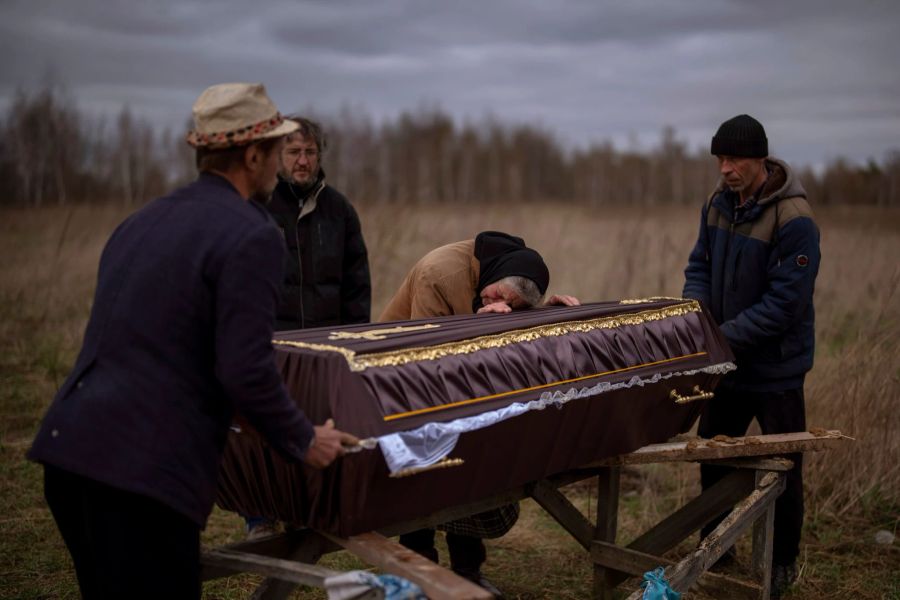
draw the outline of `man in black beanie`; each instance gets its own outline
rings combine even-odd
[[[540,254],[527,246],[522,238],[498,231],[486,231],[478,234],[475,238],[441,246],[428,253],[413,266],[379,318],[380,322],[464,314],[505,313],[539,306],[549,285],[549,270]],[[446,523],[437,528],[445,531],[452,570],[486,589],[498,599],[503,595],[480,571],[487,557],[483,538],[498,538],[510,530],[519,516],[519,505],[515,503]],[[400,535],[400,543],[433,561],[438,561],[434,529],[425,528]],[[578,299],[567,295],[553,295],[546,304],[578,306]]]
[[[689,258],[683,295],[703,302],[710,309],[735,354],[738,369],[725,377],[702,415],[697,433],[707,439],[719,434],[741,437],[755,417],[765,435],[806,430],[803,387],[805,375],[813,365],[814,341],[813,291],[820,260],[819,235],[805,192],[786,163],[768,156],[768,143],[763,126],[749,115],[740,115],[723,123],[712,139],[711,152],[718,161],[721,181],[702,209],[699,237]],[[779,598],[797,577],[796,564],[803,518],[802,454],[789,456],[795,465],[788,473],[786,490],[776,502],[771,597]],[[701,465],[702,488],[707,489],[729,472],[725,467]],[[708,535],[718,523],[718,519],[704,528],[701,535]],[[734,559],[734,549],[726,557]]]

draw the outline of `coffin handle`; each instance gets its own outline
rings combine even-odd
[[[707,400],[713,398],[714,393],[710,391],[703,391],[699,385],[695,385],[692,390],[695,394],[691,395],[683,396],[674,389],[671,390],[669,395],[670,399],[674,400],[676,404],[684,404],[695,401],[702,400]]]
[[[458,466],[464,464],[464,459],[458,458],[446,458],[446,457],[436,463],[425,467],[412,467],[398,471],[389,475],[390,478],[400,478],[418,474],[434,470]]]

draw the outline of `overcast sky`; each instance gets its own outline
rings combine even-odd
[[[510,123],[537,122],[571,148],[609,139],[622,148],[637,140],[645,149],[656,144],[663,126],[672,125],[691,146],[705,145],[721,121],[746,111],[765,124],[773,152],[793,162],[820,166],[840,154],[860,162],[900,146],[900,0],[831,0],[749,1],[679,0],[490,1],[366,0],[352,1],[134,0],[0,0],[0,106],[6,106],[18,87],[32,90],[50,77],[64,84],[84,111],[114,114],[124,105],[155,123],[181,128],[197,95],[208,85],[228,81],[263,81],[283,113],[310,107],[320,114],[334,114],[344,105],[364,109],[376,119],[394,117],[402,111],[438,106],[462,122],[491,116]]]

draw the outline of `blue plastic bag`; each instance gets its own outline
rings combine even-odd
[[[355,600],[376,598],[386,600],[427,600],[426,596],[417,585],[403,578],[388,574],[376,575],[367,571],[348,571],[328,578],[323,581],[329,600]]]
[[[664,575],[665,571],[663,567],[659,567],[654,570],[646,572],[643,576],[642,588],[644,591],[642,595],[642,600],[680,600],[681,593],[674,591],[670,586]]]

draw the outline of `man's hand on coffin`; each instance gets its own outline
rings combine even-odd
[[[575,306],[580,306],[581,304],[579,300],[575,297],[570,295],[552,295],[547,301],[544,305],[550,306],[554,305]]]
[[[512,309],[507,303],[503,302],[495,302],[486,305],[480,308],[476,314],[497,313],[508,313],[512,311]]]
[[[344,455],[346,447],[353,447],[359,443],[359,439],[348,433],[335,429],[333,420],[329,418],[323,426],[314,426],[315,436],[304,457],[304,462],[313,468],[323,468],[329,465],[338,457]]]

